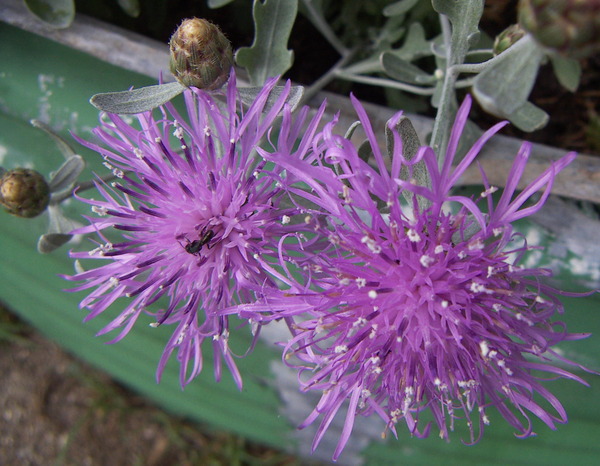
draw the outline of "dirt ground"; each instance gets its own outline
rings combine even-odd
[[[54,344],[20,322],[5,310],[0,310],[0,374],[0,464],[8,466],[54,466],[138,465],[142,466],[201,465],[300,465],[297,459],[266,448],[250,444],[243,439],[226,433],[207,433],[197,426],[168,414],[113,382],[108,376],[76,360]]]

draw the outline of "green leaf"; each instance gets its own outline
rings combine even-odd
[[[538,70],[544,53],[531,37],[527,36],[518,41],[519,49],[513,50],[514,45],[497,57],[493,63],[476,77],[473,86],[473,94],[483,108],[488,112],[501,118],[507,118],[516,124],[522,124],[526,127],[534,127],[541,123],[541,114],[535,111],[526,103],[537,76]]]
[[[208,0],[208,7],[212,9],[216,9],[224,6],[232,2],[234,0]]]
[[[30,121],[31,125],[42,130],[49,136],[53,139],[58,149],[62,153],[66,160],[69,160],[72,156],[76,155],[74,149],[59,135],[54,131],[48,125],[41,121],[36,119],[31,119]]]
[[[26,7],[37,17],[52,27],[62,29],[70,26],[75,16],[75,7],[74,0],[24,0]]]
[[[452,50],[451,64],[463,63],[464,58],[470,47],[477,43],[479,39],[479,31],[478,26],[483,10],[484,0],[464,0],[460,1],[452,0],[432,0],[433,8],[439,13],[447,16],[452,25],[452,36],[451,38]]]
[[[418,2],[420,0],[401,0],[387,6],[383,10],[383,15],[387,17],[395,16],[404,14],[414,7]]]
[[[140,5],[138,0],[117,0],[118,3],[122,10],[130,16],[137,18],[140,14]]]
[[[409,27],[406,37],[402,46],[400,49],[393,51],[396,55],[405,60],[410,61],[420,57],[431,55],[431,43],[425,39],[425,32],[423,26],[419,23],[412,23]]]
[[[249,88],[238,88],[238,92],[243,103],[248,106],[252,105],[258,94],[264,89],[261,87],[251,87]],[[297,107],[304,93],[304,88],[301,86],[292,86],[287,97],[286,102],[290,107],[292,111]],[[275,86],[269,94],[263,112],[268,112],[276,101],[281,95],[285,87],[283,86]]]
[[[49,181],[49,185],[51,192],[59,192],[68,188],[74,184],[85,167],[85,163],[82,157],[78,155],[73,155],[63,163],[55,173],[51,177]]]
[[[254,0],[253,15],[255,26],[255,34],[254,41],[251,47],[243,47],[238,50],[235,57],[238,65],[247,69],[252,84],[256,86],[262,86],[267,78],[281,75],[291,67],[293,60],[293,52],[287,49],[287,43],[296,17],[298,4],[297,0]]]
[[[579,85],[582,72],[581,66],[578,60],[562,56],[558,54],[551,54],[550,58],[554,72],[560,84],[570,91],[575,92]]]
[[[426,84],[435,82],[436,78],[427,73],[416,66],[401,58],[393,52],[383,52],[381,55],[381,64],[385,72],[392,78],[398,81],[414,84]]]
[[[151,110],[169,101],[178,95],[182,93],[185,87],[177,81],[172,83],[149,86],[137,89],[126,91],[96,94],[90,99],[90,103],[100,110],[110,113],[125,114],[135,114]]]
[[[512,112],[507,118],[517,127],[523,131],[528,132],[532,132],[542,128],[548,123],[549,117],[547,113],[530,102],[525,102],[523,105]]]

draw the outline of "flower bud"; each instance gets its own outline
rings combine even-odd
[[[217,26],[203,19],[193,18],[184,20],[172,36],[169,42],[170,50],[170,70],[178,81],[182,84],[208,90],[214,90],[219,88],[228,80],[233,61],[231,44]]]
[[[571,58],[584,58],[600,51],[600,0],[520,0],[518,7],[518,19],[522,27],[533,35],[539,43]]]
[[[45,210],[49,203],[50,197],[50,190],[49,186],[42,175],[34,170],[22,168],[5,171],[0,178],[0,203],[6,208],[9,213],[21,217],[29,218],[37,216]]]
[[[498,55],[509,48],[511,46],[524,36],[527,33],[517,24],[510,26],[500,33],[495,39],[493,47],[493,51],[494,55]]]

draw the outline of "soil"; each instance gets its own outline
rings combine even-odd
[[[300,464],[299,459],[253,444],[231,434],[211,431],[168,414],[114,382],[105,374],[77,360],[18,320],[4,309],[0,309],[0,331],[7,340],[0,342],[0,411],[0,464],[8,466],[103,466],[138,465],[142,466],[201,465],[254,465],[291,466]]]

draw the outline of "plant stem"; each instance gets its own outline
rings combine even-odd
[[[440,166],[443,161],[445,149],[449,136],[450,123],[453,118],[453,108],[456,106],[454,89],[458,74],[455,70],[453,61],[455,57],[452,51],[451,31],[449,19],[445,15],[440,15],[440,21],[443,34],[446,57],[446,66],[439,105],[433,128],[429,145],[432,147],[437,156],[438,162]]]
[[[430,87],[427,88],[415,86],[387,79],[368,76],[365,76],[349,73],[344,70],[338,70],[336,73],[336,77],[350,81],[386,87],[402,90],[413,94],[422,95],[433,95],[434,89]]]

